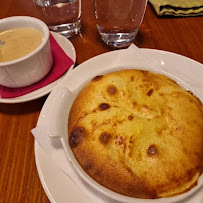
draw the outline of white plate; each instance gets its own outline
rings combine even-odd
[[[20,103],[30,101],[41,97],[49,93],[50,93],[54,86],[56,86],[61,79],[73,69],[74,65],[74,63],[69,69],[63,76],[51,83],[41,88],[29,93],[22,96],[17,97],[13,98],[0,98],[0,103]],[[75,49],[71,42],[68,39],[61,35],[53,32],[51,32],[52,35],[63,50],[74,62],[75,64],[76,58],[76,54]]]
[[[193,91],[203,102],[203,82],[202,78],[203,74],[203,65],[193,60],[180,55],[175,54],[163,51],[147,49],[141,49],[138,54],[135,52],[126,52],[126,50],[120,50],[106,53],[95,57],[83,63],[77,68],[70,72],[55,88],[66,87],[71,91],[79,88],[82,84],[87,82],[92,78],[99,73],[103,73],[108,72],[108,68],[121,66],[122,67],[135,67],[147,70],[158,71],[170,76],[186,88]],[[80,191],[71,179],[50,159],[49,155],[45,153],[41,147],[35,141],[35,154],[37,169],[44,189],[50,201],[57,203],[69,202],[86,203],[91,203],[92,201],[88,199],[84,193]],[[53,99],[57,91],[53,91],[47,100],[40,114],[38,125],[43,126],[48,118],[44,117],[50,109],[51,99]],[[195,203],[199,203],[201,201],[195,201]],[[55,149],[51,149],[53,153]]]

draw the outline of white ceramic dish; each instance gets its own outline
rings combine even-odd
[[[24,87],[32,84],[40,80],[48,73],[51,68],[53,61],[52,54],[50,49],[49,34],[49,30],[46,24],[42,21],[36,18],[25,16],[14,16],[6,18],[0,20],[0,32],[10,29],[16,28],[27,27],[32,28],[38,31],[43,34],[43,41],[35,50],[28,54],[20,58],[11,61],[5,62],[0,62],[0,84],[4,86],[13,88]],[[0,45],[3,46],[5,45]]]
[[[39,98],[47,94],[52,90],[54,86],[56,86],[61,79],[73,69],[74,65],[74,63],[65,74],[57,80],[39,89],[19,97],[12,98],[6,99],[8,98],[0,98],[0,103],[20,103],[34,100],[35,99]],[[53,32],[51,32],[52,35],[63,50],[74,62],[75,64],[76,58],[76,54],[75,49],[71,42],[68,39],[61,35]]]
[[[191,90],[195,94],[203,101],[203,82],[201,76],[203,73],[203,66],[199,63],[185,57],[167,52],[155,50],[144,49],[132,51],[133,46],[129,51],[122,50],[111,52],[97,56],[85,62],[71,72],[53,91],[48,98],[41,112],[37,126],[44,126],[48,119],[49,126],[48,129],[48,135],[55,137],[60,137],[65,150],[69,158],[82,178],[97,190],[114,199],[126,202],[174,202],[181,201],[189,197],[199,189],[203,182],[203,176],[199,177],[198,185],[188,192],[184,194],[175,197],[150,200],[137,199],[123,196],[109,190],[103,187],[91,179],[81,168],[75,159],[67,143],[67,121],[66,117],[71,105],[78,93],[85,84],[95,76],[120,69],[120,67],[128,67],[130,68],[135,67],[139,69],[143,69],[162,73],[176,80],[181,85],[187,89]],[[35,152],[38,171],[44,187],[48,195],[54,201],[58,199],[58,194],[49,192],[53,189],[49,183],[45,179],[52,183],[53,178],[44,173],[45,169],[42,167],[42,156],[40,148],[36,143],[35,148]],[[54,104],[55,110],[51,115],[47,113],[52,108]],[[67,195],[63,193],[64,200],[68,201],[69,199]],[[63,95],[64,100],[56,100]],[[72,182],[69,178],[69,183],[72,184]],[[64,172],[64,178],[67,176]],[[56,101],[60,101],[56,105]],[[46,161],[44,161],[43,165],[45,165]],[[55,150],[53,146],[53,152]]]

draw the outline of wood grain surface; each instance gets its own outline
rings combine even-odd
[[[20,104],[4,104],[0,103],[0,203],[15,202],[41,202],[49,202],[43,189],[40,182],[35,164],[34,149],[34,140],[30,130],[36,126],[40,111],[47,97],[47,95],[37,100]],[[143,22],[136,38],[135,43],[138,47],[157,49],[169,51],[183,55],[193,59],[203,64],[203,17],[189,17],[185,18],[181,17],[177,18],[173,17],[158,17],[154,11],[150,4],[148,4]],[[102,42],[96,28],[95,19],[92,6],[92,1],[88,0],[82,0],[82,29],[80,34],[70,39],[76,49],[77,57],[76,65],[80,64],[91,57],[113,50]],[[0,19],[10,16],[21,15],[33,16],[38,18],[42,18],[39,12],[31,0],[7,0],[0,3]]]

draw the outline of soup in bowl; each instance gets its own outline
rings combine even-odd
[[[50,48],[49,35],[49,30],[45,23],[38,19],[32,17],[22,16],[15,16],[0,20],[0,38],[1,42],[0,47],[0,85],[8,87],[15,88],[27,86],[39,81],[50,71],[53,62],[52,55]]]

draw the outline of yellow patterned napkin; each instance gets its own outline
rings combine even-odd
[[[203,0],[149,0],[149,1],[153,6],[156,12],[159,16],[165,15],[184,16],[194,16],[203,15]]]

